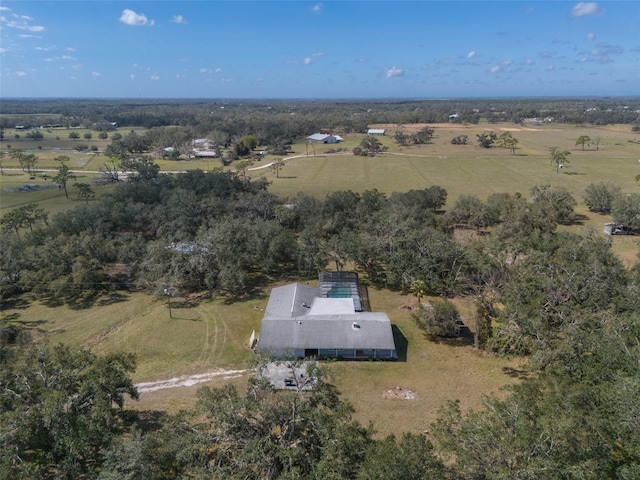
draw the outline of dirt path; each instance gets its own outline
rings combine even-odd
[[[249,371],[245,369],[241,370],[233,370],[217,369],[215,370],[199,374],[180,376],[165,380],[160,380],[148,382],[143,382],[135,384],[139,394],[149,393],[164,389],[180,387],[189,387],[218,378],[222,378],[224,380],[238,377]]]

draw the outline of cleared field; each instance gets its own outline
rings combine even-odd
[[[77,347],[86,347],[97,353],[124,351],[135,353],[138,359],[138,368],[134,377],[136,381],[154,380],[180,374],[196,373],[217,367],[241,367],[252,355],[247,346],[252,330],[259,328],[263,307],[267,300],[260,300],[226,304],[222,301],[204,301],[196,305],[174,299],[170,318],[167,300],[141,293],[113,298],[111,302],[85,309],[78,309],[65,306],[49,306],[37,301],[31,302],[23,308],[7,308],[3,310],[3,315],[29,327],[37,334],[45,336],[50,343],[63,343]]]
[[[254,299],[228,304],[222,299],[205,301],[195,306],[180,306],[174,300],[171,319],[166,300],[139,293],[132,294],[111,303],[86,309],[72,309],[65,306],[51,307],[38,302],[4,310],[3,315],[30,328],[37,335],[45,336],[49,342],[88,348],[97,353],[124,351],[136,353],[139,366],[133,378],[137,382],[164,379],[220,369],[247,369],[255,358],[248,346],[248,339],[254,329],[258,332],[269,291],[265,291]],[[364,423],[372,421],[380,434],[423,431],[435,419],[438,408],[448,400],[460,399],[464,408],[479,408],[482,394],[499,391],[500,387],[514,382],[513,372],[517,370],[519,363],[475,351],[468,342],[458,340],[442,343],[429,342],[410,319],[410,306],[415,306],[415,298],[388,291],[369,288],[372,309],[385,311],[406,340],[406,361],[390,362],[328,362],[330,380],[356,408],[356,417]],[[194,405],[198,386],[167,389],[141,395],[141,400],[130,405],[135,409],[176,411]],[[382,393],[397,386],[409,389],[418,396],[415,400],[384,399]],[[220,385],[231,382],[243,387],[248,376],[244,373],[219,378],[199,385]],[[464,319],[469,319],[472,311],[468,301],[461,299],[458,304]]]
[[[624,192],[640,191],[640,185],[634,179],[640,172],[640,135],[631,132],[629,126],[588,127],[552,126],[522,127],[518,125],[492,125],[468,126],[448,125],[431,125],[436,132],[432,145],[397,147],[390,138],[397,127],[393,125],[376,125],[375,128],[387,128],[388,136],[378,138],[390,150],[374,157],[355,157],[350,154],[324,154],[343,145],[314,145],[315,153],[310,151],[308,156],[288,160],[278,179],[269,169],[252,171],[252,176],[264,176],[272,182],[271,191],[289,197],[300,191],[323,197],[329,190],[350,189],[358,192],[373,188],[386,193],[427,187],[436,184],[446,188],[451,202],[463,194],[476,195],[482,198],[496,192],[520,192],[526,195],[534,185],[563,185],[581,200],[585,186],[595,181],[609,181],[620,186]],[[515,156],[509,150],[499,147],[481,148],[476,145],[475,134],[486,130],[511,131],[519,141]],[[553,145],[572,152],[565,166],[559,173],[551,162],[548,149]],[[583,150],[574,143],[580,135],[589,135],[594,143]],[[463,134],[468,134],[470,145],[451,145],[451,138]],[[307,155],[306,145],[294,145],[295,154]],[[345,139],[350,143],[363,136],[346,135]],[[599,146],[595,146],[595,139],[599,139]]]

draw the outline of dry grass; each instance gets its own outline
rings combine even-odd
[[[512,372],[520,370],[522,360],[509,360],[476,350],[466,338],[437,341],[429,340],[412,320],[407,306],[416,306],[415,298],[384,290],[369,288],[373,310],[386,312],[408,341],[407,361],[389,362],[334,362],[329,364],[332,382],[336,384],[345,399],[351,402],[356,410],[356,418],[365,424],[372,423],[380,436],[405,431],[420,432],[428,429],[431,422],[435,420],[440,407],[450,400],[460,400],[462,409],[480,409],[482,396],[491,393],[499,394],[501,387],[517,382]],[[407,389],[416,394],[417,398],[413,400],[384,398],[384,392],[398,386]],[[468,299],[456,299],[456,303],[466,324],[472,327],[473,310]]]
[[[35,301],[26,306],[4,309],[3,314],[28,327],[36,334],[47,338],[49,342],[88,348],[97,353],[124,351],[137,353],[138,369],[134,376],[136,382],[171,378],[176,376],[207,372],[218,368],[246,369],[255,358],[246,345],[252,330],[258,329],[270,291],[266,290],[249,300],[227,303],[222,299],[211,300],[192,306],[178,307],[175,299],[170,319],[166,300],[135,292],[121,301],[85,309],[74,309],[64,306],[51,307]],[[370,288],[371,305],[374,310],[386,312],[408,341],[407,362],[328,362],[330,378],[356,408],[356,418],[365,423],[372,421],[380,434],[423,431],[435,418],[438,408],[448,400],[460,399],[464,408],[478,408],[482,395],[499,391],[501,386],[515,382],[504,370],[518,364],[479,352],[467,343],[458,340],[442,343],[435,343],[425,338],[413,323],[406,306],[416,303],[414,298],[398,293]],[[219,386],[231,381],[241,387],[246,383],[247,373],[230,379],[221,378],[197,386],[168,389],[142,395],[140,400],[129,405],[141,410],[177,411],[195,405],[197,387],[204,385]],[[417,394],[416,400],[384,399],[383,392],[396,386],[406,387]],[[466,320],[473,314],[470,304],[463,299],[458,301],[461,313]]]

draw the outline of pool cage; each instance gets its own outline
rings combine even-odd
[[[319,276],[319,281],[318,285],[323,298],[352,298],[354,303],[354,308],[356,312],[370,311],[366,288],[361,287],[357,272],[345,271],[322,271]]]

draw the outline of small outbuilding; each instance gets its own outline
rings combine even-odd
[[[604,223],[604,233],[610,235],[631,235],[633,232],[631,228],[621,223],[616,222]]]
[[[377,136],[385,136],[386,134],[386,130],[384,129],[368,129],[367,133],[368,135]]]

